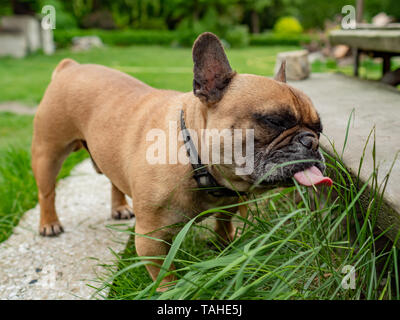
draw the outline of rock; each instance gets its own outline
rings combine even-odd
[[[332,51],[332,54],[334,58],[339,59],[344,58],[350,51],[350,47],[346,45],[338,45],[334,47]]]
[[[286,60],[286,80],[300,80],[305,79],[309,76],[310,72],[309,62],[308,57],[308,50],[300,50],[298,51],[292,51],[279,53],[277,57],[277,61],[275,67],[275,74],[277,73],[281,65],[283,60]]]
[[[26,56],[28,49],[27,39],[23,33],[18,31],[2,31],[0,34],[0,56],[11,56],[17,58],[21,58]]]
[[[40,25],[39,21],[35,18],[31,16],[25,15],[17,15],[15,16],[6,16],[2,17],[1,22],[1,27],[3,30],[14,31],[18,31],[23,33],[26,38],[27,44],[27,48],[30,52],[34,52],[41,48],[41,38]]]
[[[73,45],[72,50],[77,51],[85,51],[90,49],[94,47],[103,47],[103,43],[101,39],[97,36],[85,36],[83,37],[74,37],[72,40]]]
[[[397,69],[393,71],[389,72],[388,72],[382,77],[381,82],[388,84],[392,86],[396,86],[400,84],[400,68]]]
[[[393,18],[387,15],[386,13],[382,12],[372,18],[372,24],[376,26],[382,27],[387,25],[393,21]]]

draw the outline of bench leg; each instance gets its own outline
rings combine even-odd
[[[359,76],[359,72],[360,56],[360,50],[357,48],[353,48],[354,64],[353,69],[354,67],[353,72],[354,76],[358,77]]]
[[[383,57],[382,72],[382,76],[383,76],[388,72],[391,70],[391,55],[389,54],[384,54]]]

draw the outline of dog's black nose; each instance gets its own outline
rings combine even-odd
[[[318,143],[316,137],[310,132],[303,132],[298,135],[298,141],[304,146],[308,149],[312,149],[311,148],[315,149],[318,145]]]

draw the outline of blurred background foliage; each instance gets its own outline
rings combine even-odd
[[[171,30],[176,31],[174,38],[180,45],[187,46],[191,45],[198,34],[204,31],[210,31],[217,34],[233,46],[244,46],[252,42],[260,42],[263,38],[252,37],[251,34],[267,33],[272,30],[279,34],[293,35],[325,29],[327,21],[333,21],[340,15],[342,6],[350,4],[355,6],[355,0],[207,0],[10,0],[0,0],[0,15],[15,14],[29,14],[40,13],[43,6],[49,4],[55,6],[57,15],[56,20],[57,30],[88,29],[121,30]],[[368,21],[379,12],[384,11],[400,21],[400,7],[397,0],[366,0],[364,6],[364,18]],[[147,38],[152,33],[147,33]]]

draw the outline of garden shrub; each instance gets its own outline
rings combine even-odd
[[[187,19],[184,19],[179,25],[177,29],[177,32],[175,41],[178,45],[186,47],[190,47],[196,39],[201,32],[212,31],[201,21],[196,21],[192,22]]]
[[[245,25],[239,25],[241,26],[236,26],[227,31],[227,32],[224,38],[229,44],[230,46],[235,47],[244,47],[248,46],[249,42],[249,34],[248,27]]]
[[[249,34],[246,26],[238,26],[230,28],[224,33],[209,29],[201,22],[197,22],[191,27],[184,25],[176,31],[164,30],[139,30],[135,29],[115,30],[85,29],[58,29],[54,30],[54,36],[56,44],[59,48],[71,45],[73,36],[81,36],[96,35],[100,37],[105,44],[110,45],[122,46],[139,45],[167,45],[176,44],[186,47],[191,47],[195,39],[203,32],[208,31],[213,32],[228,43],[231,47],[243,47],[247,45],[261,46],[276,45],[293,45],[297,46],[310,43],[312,41],[318,41],[317,36],[306,34],[278,34],[270,31],[259,34]]]
[[[300,34],[304,31],[300,23],[296,18],[292,17],[288,16],[290,17],[285,17],[279,18],[277,22],[275,23],[274,28],[275,33],[282,34]]]
[[[178,32],[176,41],[178,45],[185,47],[191,47],[198,36],[200,34],[204,32],[210,32],[214,33],[220,37],[224,35],[226,27],[219,18],[218,14],[214,8],[209,8],[203,17],[199,20],[194,20],[190,18],[185,18],[178,24],[177,31]]]
[[[251,34],[249,44],[255,46],[260,46],[283,45],[292,45],[297,46],[310,43],[312,41],[320,41],[316,35],[302,34],[281,34],[272,32],[268,31],[270,32],[266,32],[259,34]]]
[[[134,21],[133,26],[135,29],[154,30],[167,30],[167,26],[165,22],[162,18],[151,18],[135,23]]]
[[[194,20],[191,18],[184,18],[179,24],[177,28],[177,37],[176,41],[178,45],[186,47],[191,47],[198,36],[204,32],[211,32],[215,34],[224,42],[229,46],[236,47],[240,47],[247,46],[249,41],[248,37],[249,37],[248,27],[245,25],[235,25],[232,17],[227,14],[219,14],[214,7],[210,7],[200,20]]]
[[[100,37],[105,44],[118,46],[141,45],[170,45],[176,37],[176,32],[165,30],[134,30],[130,29],[124,30],[111,30],[89,29],[69,29],[65,30],[59,29],[54,30],[54,38],[58,47],[68,47],[72,42],[72,38],[78,36],[84,36],[95,35]]]
[[[116,27],[112,14],[110,11],[102,10],[104,11],[98,11],[92,12],[84,16],[81,21],[81,26],[86,29],[89,28],[95,28],[109,30],[115,29]]]

